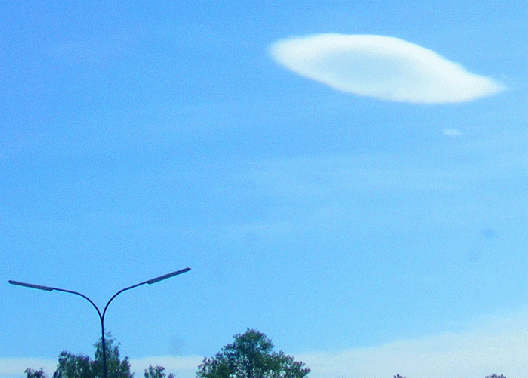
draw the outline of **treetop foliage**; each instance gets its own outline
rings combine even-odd
[[[53,373],[53,378],[102,378],[104,374],[103,361],[103,355],[102,338],[94,345],[95,349],[95,358],[93,361],[90,357],[80,354],[76,355],[66,351],[61,352],[59,356],[57,370]],[[133,378],[134,374],[130,370],[130,364],[126,356],[122,361],[120,358],[119,346],[109,333],[105,338],[105,345],[107,361],[108,374],[108,378]],[[43,370],[26,369],[26,378],[45,378],[47,377]]]
[[[104,374],[103,359],[103,351],[102,338],[94,345],[95,349],[95,359],[91,360],[88,356],[80,355],[75,355],[69,352],[64,351],[60,355],[57,369],[53,375],[53,378],[102,378]],[[105,339],[105,345],[106,353],[108,378],[133,378],[133,374],[130,370],[130,364],[126,356],[122,361],[120,358],[119,346],[109,333]]]
[[[243,334],[238,334],[234,336],[234,342],[223,347],[221,351],[211,358],[204,358],[203,363],[198,367],[197,378],[302,378],[309,374],[311,369],[304,367],[304,363],[294,361],[293,357],[285,355],[283,351],[277,352],[272,351],[274,346],[272,342],[265,334],[253,329],[249,329]]]
[[[151,364],[148,369],[145,369],[144,374],[144,378],[165,378],[166,375],[164,371],[165,369],[164,367],[160,366],[153,367]],[[174,378],[174,374],[170,373],[167,378]]]
[[[104,374],[103,361],[103,350],[102,339],[100,339],[95,345],[95,358],[93,361],[90,357],[80,354],[76,355],[66,351],[61,352],[59,356],[57,370],[53,373],[53,378],[103,378]],[[133,378],[135,374],[130,371],[130,365],[128,357],[120,359],[119,345],[115,343],[115,340],[109,332],[105,338],[105,345],[107,361],[107,370],[108,378]],[[152,365],[144,371],[144,378],[164,378],[166,377],[165,368],[160,366],[153,367]],[[25,370],[26,378],[48,378],[43,370],[34,370],[29,368]],[[167,378],[174,378],[174,374],[169,374]]]

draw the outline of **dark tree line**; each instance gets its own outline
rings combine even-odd
[[[213,357],[204,359],[197,372],[197,378],[304,378],[310,371],[303,363],[294,361],[293,357],[286,355],[281,351],[277,352],[273,351],[274,346],[271,340],[264,334],[253,329],[249,329],[243,334],[234,335],[234,343],[227,345]],[[80,354],[76,355],[65,351],[60,354],[57,369],[53,374],[53,378],[103,378],[103,351],[101,339],[95,345],[95,357],[92,361],[90,357]],[[135,374],[130,371],[130,365],[128,357],[120,358],[119,347],[109,334],[105,339],[108,373],[108,378],[133,378]],[[173,374],[166,375],[164,367],[158,366],[150,366],[144,372],[144,378],[174,378]],[[26,378],[48,378],[43,370],[26,369]]]
[[[303,362],[295,361],[293,357],[286,355],[283,351],[275,352],[273,343],[265,334],[253,329],[248,329],[245,333],[235,335],[233,343],[225,345],[215,356],[203,359],[196,374],[197,378],[305,378],[310,372]],[[52,378],[103,378],[103,351],[101,339],[95,345],[95,357],[92,361],[90,357],[80,354],[76,355],[65,351],[59,354],[57,370],[53,374]],[[130,371],[130,365],[128,357],[121,358],[118,345],[109,333],[105,339],[108,373],[108,378],[133,378],[135,374]],[[166,375],[164,366],[151,366],[144,370],[144,378],[175,378],[173,374]],[[43,370],[34,370],[29,368],[25,370],[26,378],[48,378]],[[507,378],[503,375],[492,374],[484,378]],[[406,378],[398,373],[392,378]]]

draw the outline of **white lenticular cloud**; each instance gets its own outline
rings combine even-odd
[[[503,86],[487,77],[468,72],[460,65],[450,61],[431,50],[397,38],[385,36],[369,35],[318,34],[305,37],[291,38],[280,40],[271,45],[270,52],[275,61],[294,72],[322,83],[341,91],[384,100],[416,103],[439,104],[464,102],[492,95],[504,90]]]

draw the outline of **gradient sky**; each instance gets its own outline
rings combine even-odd
[[[268,334],[278,348],[307,362],[314,378],[393,376],[396,372],[411,378],[445,377],[458,371],[463,378],[503,373],[509,378],[525,377],[528,371],[527,146],[527,1],[225,1],[88,2],[9,0],[0,2],[0,305],[1,311],[0,378],[19,378],[26,367],[41,368],[51,375],[60,351],[91,354],[101,331],[95,310],[83,298],[8,285],[8,279],[80,291],[101,307],[119,289],[190,265],[190,273],[121,294],[109,307],[105,323],[141,375],[145,365],[160,363],[180,377],[191,377],[202,357],[212,355],[249,326]],[[326,52],[319,62],[302,53],[304,66],[288,66],[276,56],[277,42],[323,34],[389,36],[404,41],[380,61],[375,52],[389,45]],[[446,69],[454,65],[461,78],[484,78],[485,85],[449,103],[460,82]],[[398,100],[397,92],[409,86],[412,100]],[[410,87],[409,78],[431,86]],[[309,49],[321,49],[331,45],[326,41]],[[436,95],[452,81],[448,94]]]

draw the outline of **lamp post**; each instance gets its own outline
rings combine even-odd
[[[61,288],[51,287],[10,280],[8,282],[11,284],[50,292],[53,291],[57,291],[69,293],[80,296],[90,302],[91,304],[96,310],[100,319],[102,340],[103,358],[103,364],[104,378],[107,378],[107,367],[106,348],[105,339],[104,320],[106,312],[110,304],[117,296],[125,291],[147,284],[153,284],[189,271],[192,268],[186,268],[160,276],[134,285],[122,289],[115,293],[107,302],[102,312],[92,300],[85,295],[75,291],[63,289]]]

